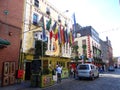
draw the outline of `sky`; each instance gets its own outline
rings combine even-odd
[[[108,36],[108,38],[111,42],[111,43],[113,50],[113,56],[120,56],[120,43],[119,39],[120,33],[120,0],[48,0],[48,2],[49,2],[62,12],[66,15],[70,17],[71,19],[72,14],[75,13],[76,18],[76,22],[82,26],[91,26],[99,33],[99,37],[104,41],[106,40],[106,36]],[[64,12],[67,10],[69,10],[69,12]]]

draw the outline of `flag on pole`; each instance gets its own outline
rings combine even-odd
[[[56,27],[57,27],[57,23],[56,21],[52,27],[53,32],[55,33]]]
[[[58,38],[58,32],[56,32],[55,35],[55,42]]]
[[[55,42],[58,38],[58,27],[56,27],[54,33]]]
[[[61,30],[60,32],[61,28],[61,23],[58,28],[58,41],[60,45],[61,43]]]
[[[73,29],[70,29],[69,38],[69,43],[72,45],[74,42]]]
[[[61,40],[63,46],[65,42],[64,31],[64,26],[61,30]]]
[[[57,22],[55,22],[53,26],[52,27],[52,28],[54,35],[55,40],[59,39],[58,38],[58,31]]]
[[[68,34],[67,30],[68,32],[67,27],[64,34],[65,34],[65,42],[68,43]]]
[[[68,34],[68,43],[70,43],[70,31]]]
[[[51,29],[50,32],[50,41],[52,39],[53,33]]]
[[[70,31],[70,44],[72,44],[72,39],[73,41],[72,36],[72,31]]]
[[[49,32],[51,25],[52,22],[51,17],[50,19],[47,23],[46,26],[46,30],[48,30]]]
[[[75,13],[73,13],[73,30],[72,34],[73,32],[73,36],[75,39],[76,27],[76,20]]]
[[[44,17],[42,16],[40,20],[42,29],[42,40],[45,40],[46,38],[45,28],[44,21]]]
[[[74,25],[76,25],[76,20],[75,13],[73,13],[73,17]]]
[[[51,19],[47,22],[46,27],[46,28],[49,32],[50,40],[51,40],[53,35],[51,23],[52,23],[52,19],[50,18]]]

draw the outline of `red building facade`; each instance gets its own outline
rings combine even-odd
[[[13,84],[14,84],[15,80],[15,72],[18,67],[18,63],[20,50],[20,44],[22,28],[23,21],[24,1],[25,0],[0,0],[0,81],[2,86]],[[5,44],[5,42],[7,42],[10,44]]]

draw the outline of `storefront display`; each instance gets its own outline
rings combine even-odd
[[[39,61],[42,63],[37,67],[41,70],[39,71],[41,72],[37,73],[32,72],[31,77],[31,86],[36,87],[46,87],[52,85],[57,81],[56,72],[57,71],[55,71],[58,64],[60,64],[62,67],[62,79],[67,78],[68,78],[69,74],[68,69],[68,64],[70,61],[70,59],[69,58],[55,57],[51,57],[47,56],[45,57],[39,58],[38,62]],[[35,68],[37,65],[38,64],[35,64]],[[28,69],[31,69],[27,67],[25,67]],[[31,60],[32,63],[34,61],[32,60]],[[28,71],[30,70],[25,70]],[[29,60],[30,61],[30,57]],[[27,59],[27,56],[26,57]],[[33,68],[32,69],[33,71]]]

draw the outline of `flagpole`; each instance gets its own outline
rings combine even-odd
[[[42,43],[41,42],[42,49],[42,54],[41,58],[43,59],[43,25],[42,27],[42,41],[41,39]]]
[[[49,36],[50,42],[50,57],[52,54],[52,39],[51,35],[49,35],[50,37]],[[52,28],[50,25],[50,33],[48,34],[51,34],[52,30],[51,32]]]

